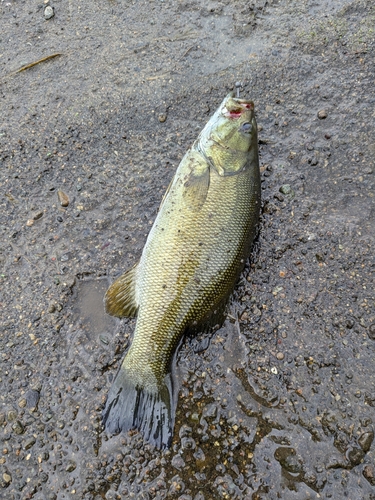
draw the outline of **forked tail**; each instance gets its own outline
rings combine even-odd
[[[171,445],[174,423],[173,386],[171,374],[167,374],[162,382],[156,381],[152,384],[141,384],[139,374],[135,376],[131,371],[126,369],[123,364],[118,372],[109,392],[103,413],[103,423],[108,433],[113,434],[137,428],[143,435],[145,440],[159,448],[166,448]]]

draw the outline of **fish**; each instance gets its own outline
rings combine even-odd
[[[115,281],[107,290],[104,301],[107,313],[116,317],[137,317],[133,339],[109,391],[102,415],[104,428],[111,435],[137,428],[141,432],[145,441],[160,449],[169,448],[172,442],[177,393],[172,375],[176,351],[184,334],[210,331],[213,326],[223,322],[226,304],[249,256],[259,220],[261,196],[257,129],[253,101],[240,98],[238,92],[227,95],[182,159],[164,196],[138,263]]]

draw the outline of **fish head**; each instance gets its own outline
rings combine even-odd
[[[254,103],[249,100],[237,98],[231,93],[224,100],[215,114],[202,132],[201,146],[206,156],[211,159],[214,167],[221,176],[232,175],[242,170],[249,161],[250,156],[257,160],[258,154],[257,127],[254,111]]]

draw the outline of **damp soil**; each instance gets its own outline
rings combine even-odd
[[[375,373],[375,256],[375,175],[374,154],[375,12],[372,0],[188,1],[51,1],[54,17],[41,2],[22,3],[13,0],[1,2],[0,65],[0,444],[0,497],[8,499],[160,499],[201,500],[234,499],[375,499]],[[106,317],[101,300],[109,283],[138,260],[163,194],[182,156],[235,81],[243,82],[243,97],[254,99],[259,127],[263,206],[259,234],[249,265],[238,283],[224,324],[200,350],[191,338],[182,344],[177,358],[179,389],[175,432],[171,450],[161,452],[144,443],[137,431],[109,438],[101,427],[101,413],[106,396],[134,328],[134,322]]]

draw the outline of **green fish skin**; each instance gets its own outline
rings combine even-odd
[[[114,282],[106,293],[105,304],[107,313],[119,317],[138,317],[133,340],[110,390],[103,413],[103,422],[110,435],[135,428],[141,431],[145,439],[159,448],[171,446],[176,402],[171,374],[173,356],[184,333],[188,331],[204,331],[217,322],[249,255],[259,217],[260,205],[260,179],[258,153],[257,130],[253,102],[235,97],[231,93],[224,100],[182,160],[164,197],[138,264]]]

